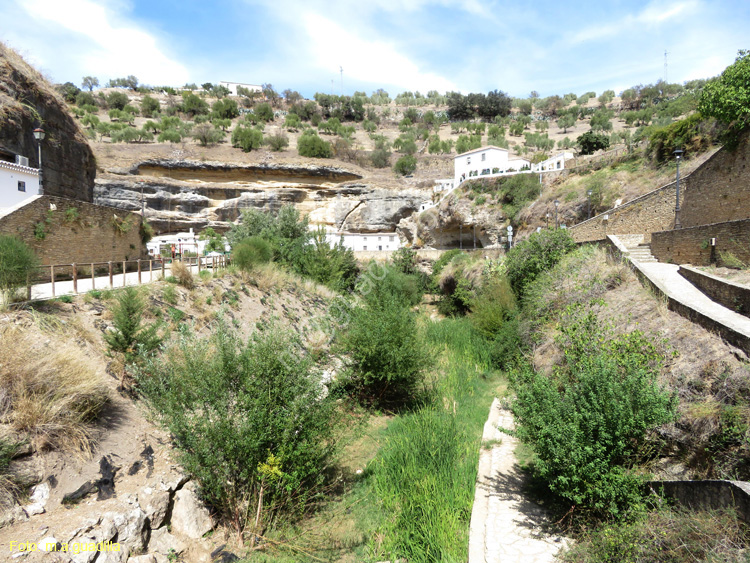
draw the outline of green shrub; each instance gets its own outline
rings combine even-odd
[[[12,300],[17,290],[25,285],[29,276],[33,274],[34,270],[38,265],[39,261],[32,249],[26,243],[15,237],[8,235],[0,235],[0,302]]]
[[[406,176],[412,174],[416,170],[417,164],[417,160],[415,156],[409,155],[404,155],[398,159],[394,167],[394,171],[399,174]]]
[[[273,151],[278,152],[283,150],[287,148],[289,144],[289,139],[284,133],[280,132],[276,134],[268,136],[265,140],[265,144]]]
[[[117,297],[117,302],[113,308],[113,330],[105,333],[104,338],[111,351],[123,354],[127,362],[132,362],[139,356],[154,351],[161,343],[161,338],[158,333],[159,326],[155,323],[148,326],[143,326],[143,315],[146,305],[139,291],[132,287],[127,287],[120,292]]]
[[[261,131],[253,127],[238,126],[232,133],[231,140],[233,146],[240,148],[245,152],[249,152],[262,146],[263,142],[263,135]]]
[[[299,516],[307,505],[319,498],[326,473],[337,447],[338,412],[333,399],[325,398],[319,377],[299,352],[299,344],[287,334],[272,330],[256,332],[246,346],[220,322],[206,341],[186,332],[164,358],[155,359],[146,365],[137,379],[141,394],[162,417],[163,423],[174,437],[183,467],[199,481],[202,496],[239,532],[252,525],[254,533],[262,534],[266,526],[284,516]],[[253,522],[257,513],[261,517],[256,527]]]
[[[644,477],[634,471],[648,431],[675,418],[676,398],[656,383],[661,357],[652,343],[637,331],[615,338],[599,326],[593,313],[582,315],[575,313],[563,320],[560,348],[565,352],[565,361],[554,377],[536,372],[528,365],[514,371],[511,379],[516,395],[512,408],[516,421],[516,435],[524,442],[532,446],[536,455],[535,470],[548,484],[552,491],[581,508],[602,516],[621,516],[627,509],[640,503]]]
[[[324,230],[320,229],[313,234],[313,244],[305,246],[299,261],[294,267],[299,273],[340,292],[350,291],[354,288],[359,270],[352,250],[347,248],[340,242],[332,246],[327,242]]]
[[[551,268],[561,260],[564,255],[573,250],[577,246],[566,229],[549,229],[534,233],[529,238],[518,243],[508,251],[505,261],[506,274],[511,287],[519,299],[523,298],[527,286],[541,273]]]
[[[258,236],[253,236],[242,241],[233,248],[232,253],[232,263],[241,269],[246,271],[250,271],[257,265],[270,262],[273,257],[273,251],[271,243],[265,239]]]
[[[330,158],[334,155],[330,143],[329,143],[318,136],[315,132],[310,129],[300,136],[297,143],[298,151],[299,155],[302,156],[316,158]]]
[[[413,401],[422,381],[428,358],[416,322],[415,315],[404,305],[403,301],[386,291],[373,291],[366,296],[364,305],[353,309],[351,320],[342,335],[340,346],[349,356],[351,363],[348,385],[361,400],[378,404],[403,404]]]

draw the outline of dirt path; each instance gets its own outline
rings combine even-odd
[[[481,450],[474,504],[471,519],[469,549],[469,563],[541,563],[557,561],[556,554],[569,540],[558,536],[550,536],[542,531],[547,519],[545,510],[527,498],[523,491],[527,477],[518,465],[514,453],[517,443],[516,439],[499,431],[498,427],[512,429],[514,425],[512,414],[501,406],[499,400],[495,399],[491,407],[489,417],[484,427],[483,442],[493,442],[492,448]]]

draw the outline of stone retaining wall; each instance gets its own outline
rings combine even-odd
[[[673,499],[681,505],[692,509],[707,510],[714,510],[732,507],[736,510],[739,518],[746,522],[750,523],[750,483],[742,481],[708,480],[701,480],[697,481],[661,481],[651,482],[650,485],[656,492]]]
[[[681,264],[690,264],[699,266],[713,264],[721,266],[727,265],[726,261],[731,260],[732,256],[744,263],[750,264],[750,219],[742,219],[733,221],[711,224],[676,230],[667,230],[652,233],[651,240],[651,252],[659,261]],[[715,238],[716,246],[711,246],[711,238]]]
[[[15,235],[32,247],[43,265],[134,260],[146,256],[145,247],[142,243],[140,234],[142,222],[140,214],[126,212],[122,210],[59,197],[45,195],[37,197],[24,205],[17,206],[0,215],[0,234]]]
[[[718,277],[688,266],[681,266],[678,271],[680,274],[710,298],[720,304],[745,316],[750,317],[750,288]]]
[[[607,211],[569,228],[569,232],[576,242],[600,241],[605,239],[610,234],[644,234],[644,242],[649,242],[651,233],[655,231],[661,231],[672,228],[674,223],[674,211],[676,192],[675,183],[671,183],[628,202],[616,208]],[[681,191],[681,201],[684,200],[684,192]]]

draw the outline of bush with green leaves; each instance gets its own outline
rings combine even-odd
[[[428,359],[423,340],[417,325],[415,315],[402,300],[391,292],[377,287],[381,282],[374,280],[375,289],[364,296],[364,304],[351,310],[351,319],[341,337],[340,344],[341,350],[348,355],[350,362],[347,386],[362,401],[381,405],[408,404],[416,398],[428,363]]]
[[[153,117],[155,113],[158,113],[160,109],[159,101],[147,95],[142,98],[140,106],[141,108],[141,115],[145,117]]]
[[[297,272],[331,288],[336,291],[341,292],[351,291],[354,287],[359,273],[358,266],[352,250],[344,247],[342,242],[332,245],[326,240],[326,232],[322,229],[318,229],[313,234],[311,244],[305,246],[298,262],[292,266]]]
[[[394,170],[396,173],[404,176],[413,174],[417,167],[417,159],[412,155],[404,155],[398,159],[394,166]]]
[[[0,302],[12,300],[17,290],[26,285],[28,279],[33,273],[39,262],[35,253],[26,243],[14,236],[0,234]]]
[[[127,363],[133,362],[140,356],[153,352],[162,342],[158,324],[144,325],[143,320],[146,304],[139,290],[133,287],[128,287],[118,292],[117,301],[112,311],[113,315],[113,330],[106,332],[104,338],[111,351],[123,354]]]
[[[274,113],[271,105],[266,102],[263,102],[254,107],[254,112],[255,116],[260,120],[264,122],[269,122],[274,120]]]
[[[608,135],[601,133],[597,133],[593,131],[589,131],[579,136],[576,141],[581,151],[582,156],[592,154],[598,150],[609,148],[610,144]]]
[[[718,79],[708,81],[704,86],[698,106],[698,112],[707,117],[713,117],[725,123],[730,125],[730,141],[736,140],[736,133],[742,131],[750,126],[750,50],[740,50],[734,62],[726,68]]]
[[[331,158],[333,155],[331,144],[321,138],[311,129],[304,132],[299,138],[297,142],[298,153],[301,156],[316,158]]]
[[[122,92],[115,91],[110,93],[106,97],[106,102],[107,106],[111,109],[116,109],[121,110],[129,103],[129,99],[128,95]]]
[[[263,136],[262,132],[254,127],[237,126],[232,133],[231,140],[233,146],[241,149],[245,152],[249,152],[255,149],[259,149],[263,143]]]
[[[543,272],[550,269],[555,265],[569,252],[575,249],[576,244],[566,229],[546,229],[534,233],[527,239],[519,242],[512,248],[508,252],[505,259],[506,274],[511,287],[519,299],[523,299],[526,287]]]
[[[277,152],[281,151],[287,148],[289,144],[289,138],[283,132],[279,132],[265,138],[264,142],[272,151]]]
[[[202,146],[212,146],[224,140],[225,133],[219,129],[208,123],[201,123],[193,128],[192,136]]]
[[[241,269],[247,271],[251,270],[258,265],[270,262],[273,257],[273,249],[271,243],[265,239],[259,236],[252,236],[240,242],[233,247],[232,252],[232,263]]]
[[[299,343],[292,335],[273,329],[254,333],[246,345],[221,322],[214,326],[207,340],[186,332],[165,355],[146,364],[137,379],[140,394],[157,413],[174,438],[182,466],[198,481],[202,497],[219,511],[239,534],[250,527],[253,533],[262,534],[265,528],[280,519],[300,516],[307,505],[320,497],[327,469],[331,466],[339,441],[335,439],[340,419],[335,401],[325,395],[319,376],[301,352]]]
[[[516,396],[512,408],[516,423],[516,435],[524,442],[532,446],[535,454],[534,471],[548,483],[551,490],[580,508],[604,517],[619,516],[642,501],[642,487],[646,480],[636,470],[648,432],[660,425],[675,420],[676,397],[658,384],[657,379],[663,357],[652,342],[637,330],[622,336],[614,336],[599,324],[594,313],[580,310],[572,310],[562,322],[559,344],[564,353],[564,362],[553,375],[537,372],[527,365],[515,370],[511,379]]]
[[[212,106],[212,115],[219,119],[230,119],[230,120],[239,116],[239,109],[236,101],[228,98],[216,100]]]

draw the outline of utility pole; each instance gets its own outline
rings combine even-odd
[[[341,84],[341,95],[343,98],[343,67],[340,66]]]
[[[664,55],[664,80],[665,84],[668,83],[668,52],[669,51],[665,50]]]

